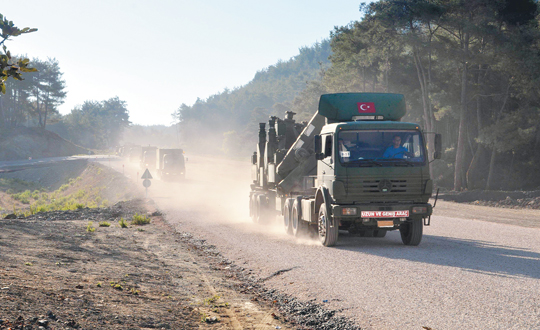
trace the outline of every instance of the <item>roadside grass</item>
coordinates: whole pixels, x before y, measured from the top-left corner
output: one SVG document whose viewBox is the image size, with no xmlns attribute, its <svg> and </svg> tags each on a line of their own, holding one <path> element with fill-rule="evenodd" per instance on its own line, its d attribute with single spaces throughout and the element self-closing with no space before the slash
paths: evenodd
<svg viewBox="0 0 540 330">
<path fill-rule="evenodd" d="M 93 222 L 91 221 L 89 221 L 87 226 L 86 229 L 87 232 L 94 232 L 96 228 L 94 227 L 93 226 Z"/>
<path fill-rule="evenodd" d="M 133 218 L 131 222 L 132 225 L 144 225 L 149 224 L 151 220 L 145 215 L 139 215 L 137 212 L 134 216 L 133 214 Z"/>
<path fill-rule="evenodd" d="M 42 212 L 56 211 L 61 210 L 74 210 L 86 208 L 108 207 L 110 203 L 107 199 L 103 199 L 102 192 L 106 187 L 82 187 L 81 181 L 81 177 L 69 179 L 68 183 L 64 184 L 54 191 L 49 192 L 38 184 L 18 179 L 0 179 L 0 191 L 5 191 L 13 200 L 29 206 L 25 207 L 24 206 L 17 210 L 14 202 L 13 213 L 27 216 Z M 2 217 L 6 214 L 2 209 L 0 212 Z"/>
<path fill-rule="evenodd" d="M 128 228 L 128 224 L 127 223 L 123 217 L 121 217 L 119 221 L 119 226 L 122 228 Z"/>
<path fill-rule="evenodd" d="M 14 194 L 22 192 L 28 190 L 33 190 L 31 191 L 43 189 L 39 184 L 15 178 L 0 178 L 0 190 L 8 193 L 9 194 Z"/>
</svg>

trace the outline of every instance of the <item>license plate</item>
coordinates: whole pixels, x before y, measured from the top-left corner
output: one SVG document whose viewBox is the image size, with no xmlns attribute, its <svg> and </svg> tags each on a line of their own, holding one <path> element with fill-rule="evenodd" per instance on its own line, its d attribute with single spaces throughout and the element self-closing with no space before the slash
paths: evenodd
<svg viewBox="0 0 540 330">
<path fill-rule="evenodd" d="M 362 211 L 361 213 L 361 217 L 364 218 L 394 218 L 409 217 L 409 213 L 408 209 L 403 211 Z"/>
<path fill-rule="evenodd" d="M 381 221 L 377 221 L 377 226 L 380 227 L 393 227 L 394 225 L 393 221 L 389 221 L 379 220 Z"/>
</svg>

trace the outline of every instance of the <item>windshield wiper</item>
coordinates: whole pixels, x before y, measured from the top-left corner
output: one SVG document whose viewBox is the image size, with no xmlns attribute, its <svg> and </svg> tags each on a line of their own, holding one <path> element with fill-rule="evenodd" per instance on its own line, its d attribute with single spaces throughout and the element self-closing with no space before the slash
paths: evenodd
<svg viewBox="0 0 540 330">
<path fill-rule="evenodd" d="M 355 160 L 347 162 L 347 164 L 354 164 L 360 166 L 371 166 L 375 165 L 378 166 L 382 166 L 384 165 L 372 159 L 358 159 L 356 160 Z"/>
<path fill-rule="evenodd" d="M 413 162 L 407 160 L 405 159 L 398 158 L 394 159 L 389 159 L 389 161 L 391 161 L 396 162 L 395 166 L 398 166 L 398 164 L 405 164 L 407 166 L 415 166 Z"/>
</svg>

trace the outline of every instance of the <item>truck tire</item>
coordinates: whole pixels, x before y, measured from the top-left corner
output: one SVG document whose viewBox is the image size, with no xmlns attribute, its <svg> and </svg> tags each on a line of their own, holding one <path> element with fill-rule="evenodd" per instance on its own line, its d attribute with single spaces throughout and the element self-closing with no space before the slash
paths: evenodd
<svg viewBox="0 0 540 330">
<path fill-rule="evenodd" d="M 283 214 L 284 222 L 284 228 L 286 233 L 290 235 L 292 234 L 292 222 L 291 220 L 293 199 L 286 199 L 284 206 Z"/>
<path fill-rule="evenodd" d="M 293 203 L 291 216 L 292 226 L 292 233 L 295 237 L 299 237 L 303 235 L 307 234 L 308 228 L 308 224 L 306 223 L 307 222 L 302 220 L 302 216 L 300 204 L 300 200 L 299 199 L 295 199 Z"/>
<path fill-rule="evenodd" d="M 318 216 L 318 233 L 319 241 L 325 246 L 329 247 L 335 245 L 338 239 L 339 229 L 337 225 L 333 224 L 333 219 L 328 213 L 326 203 L 322 203 L 320 206 Z"/>
<path fill-rule="evenodd" d="M 412 246 L 416 246 L 420 244 L 422 238 L 423 230 L 423 224 L 422 219 L 414 219 L 401 224 L 399 229 L 401 236 L 403 244 Z"/>
</svg>

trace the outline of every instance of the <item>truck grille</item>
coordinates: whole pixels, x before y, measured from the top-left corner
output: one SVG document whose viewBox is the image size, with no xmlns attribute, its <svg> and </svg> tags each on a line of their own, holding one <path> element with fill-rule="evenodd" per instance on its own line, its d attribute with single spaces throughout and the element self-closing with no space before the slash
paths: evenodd
<svg viewBox="0 0 540 330">
<path fill-rule="evenodd" d="M 380 188 L 381 180 L 366 180 L 362 182 L 362 193 L 379 193 L 381 192 Z M 407 180 L 388 180 L 391 185 L 389 192 L 398 192 L 407 193 Z"/>
<path fill-rule="evenodd" d="M 404 195 L 417 195 L 422 194 L 423 190 L 422 180 L 419 178 L 413 178 L 401 179 L 397 178 L 393 179 L 362 179 L 349 179 L 345 185 L 347 194 L 351 197 L 354 196 L 380 196 L 380 197 L 388 195 L 388 197 L 395 196 L 395 194 Z"/>
</svg>

